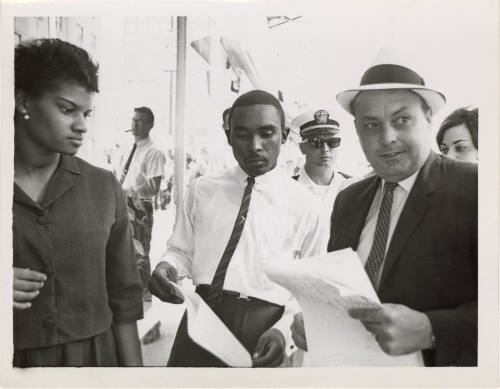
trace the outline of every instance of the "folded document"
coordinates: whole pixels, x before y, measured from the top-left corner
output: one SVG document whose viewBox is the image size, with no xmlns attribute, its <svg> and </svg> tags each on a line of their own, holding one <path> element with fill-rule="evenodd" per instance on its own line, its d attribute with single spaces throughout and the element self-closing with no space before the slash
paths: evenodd
<svg viewBox="0 0 500 389">
<path fill-rule="evenodd" d="M 421 352 L 408 355 L 393 357 L 383 352 L 369 331 L 364 328 L 360 321 L 350 317 L 346 311 L 353 308 L 377 308 L 381 306 L 377 296 L 357 254 L 350 248 L 318 256 L 286 262 L 268 262 L 263 265 L 263 269 L 270 279 L 289 290 L 300 303 L 303 313 L 305 330 L 309 351 L 305 360 L 307 366 L 423 366 Z"/>
<path fill-rule="evenodd" d="M 192 340 L 213 354 L 229 366 L 236 367 L 252 367 L 252 360 L 250 354 L 232 333 L 196 292 L 182 287 L 182 292 L 185 298 L 187 308 L 188 322 L 188 333 Z"/>
</svg>

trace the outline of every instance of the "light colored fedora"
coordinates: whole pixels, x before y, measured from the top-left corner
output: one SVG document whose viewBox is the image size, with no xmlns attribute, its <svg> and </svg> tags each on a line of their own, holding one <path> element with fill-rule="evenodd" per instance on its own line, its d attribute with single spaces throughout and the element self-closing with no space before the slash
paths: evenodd
<svg viewBox="0 0 500 389">
<path fill-rule="evenodd" d="M 371 67 L 363 74 L 360 84 L 358 88 L 346 90 L 338 94 L 336 98 L 339 104 L 347 111 L 353 115 L 352 108 L 352 103 L 358 94 L 363 91 L 376 90 L 382 90 L 405 89 L 410 90 L 419 95 L 430 107 L 434 116 L 445 104 L 446 100 L 443 94 L 432 89 L 426 87 L 424 80 L 418 73 L 407 67 L 392 63 L 379 63 Z"/>
</svg>

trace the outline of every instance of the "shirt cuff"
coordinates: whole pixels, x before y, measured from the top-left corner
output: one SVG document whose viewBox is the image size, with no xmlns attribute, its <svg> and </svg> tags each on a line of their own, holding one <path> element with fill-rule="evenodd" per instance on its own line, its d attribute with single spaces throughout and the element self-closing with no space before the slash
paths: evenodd
<svg viewBox="0 0 500 389">
<path fill-rule="evenodd" d="M 142 299 L 136 303 L 125 309 L 121 309 L 119 312 L 115 311 L 113 313 L 113 321 L 119 323 L 128 323 L 137 321 L 143 319 L 144 315 Z"/>
<path fill-rule="evenodd" d="M 190 277 L 190 272 L 186 265 L 174 255 L 171 254 L 173 253 L 167 252 L 162 256 L 161 261 L 165 261 L 166 262 L 177 270 L 177 276 L 180 277 Z"/>
</svg>

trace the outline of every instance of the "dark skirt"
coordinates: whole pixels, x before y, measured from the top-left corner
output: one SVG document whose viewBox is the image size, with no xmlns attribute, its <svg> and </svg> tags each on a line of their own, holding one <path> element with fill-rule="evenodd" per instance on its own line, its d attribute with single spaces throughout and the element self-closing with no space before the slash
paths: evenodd
<svg viewBox="0 0 500 389">
<path fill-rule="evenodd" d="M 63 344 L 40 348 L 20 350 L 14 352 L 13 367 L 94 367 L 119 366 L 118 352 L 114 333 L 111 327 L 103 333 L 90 338 L 75 341 Z"/>
</svg>

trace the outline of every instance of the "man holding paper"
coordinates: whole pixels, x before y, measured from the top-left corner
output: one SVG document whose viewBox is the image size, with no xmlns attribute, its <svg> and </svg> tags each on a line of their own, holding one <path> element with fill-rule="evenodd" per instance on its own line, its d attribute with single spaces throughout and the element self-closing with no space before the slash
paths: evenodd
<svg viewBox="0 0 500 389">
<path fill-rule="evenodd" d="M 241 95 L 232 106 L 229 122 L 228 141 L 239 165 L 215 176 L 205 175 L 192 182 L 188 190 L 183 209 L 179 216 L 162 261 L 153 273 L 150 285 L 151 292 L 163 301 L 177 303 L 183 302 L 183 296 L 173 284 L 179 277 L 188 276 L 192 278 L 197 292 L 227 327 L 252 355 L 253 366 L 279 366 L 283 360 L 288 341 L 290 324 L 299 307 L 288 292 L 269 280 L 261 269 L 260 262 L 310 256 L 326 251 L 326 243 L 321 234 L 322 228 L 319 208 L 308 190 L 280 171 L 276 166 L 281 144 L 285 143 L 288 135 L 283 110 L 278 100 L 267 92 L 256 90 Z M 188 366 L 221 367 L 226 365 L 211 353 L 192 341 L 187 332 L 187 318 L 186 313 L 180 324 L 167 366 Z M 205 328 L 208 334 L 212 333 L 211 328 Z"/>
<path fill-rule="evenodd" d="M 357 134 L 367 159 L 375 170 L 376 175 L 355 183 L 338 194 L 333 210 L 330 240 L 328 250 L 334 251 L 350 247 L 356 250 L 383 305 L 377 309 L 354 309 L 349 312 L 352 317 L 360 320 L 367 330 L 371 332 L 382 349 L 389 355 L 403 355 L 421 350 L 427 366 L 476 366 L 477 360 L 477 165 L 460 162 L 435 154 L 431 149 L 431 118 L 446 102 L 442 94 L 426 87 L 422 78 L 409 68 L 385 61 L 368 69 L 362 78 L 360 87 L 340 93 L 336 98 L 342 107 L 354 116 Z"/>
</svg>

